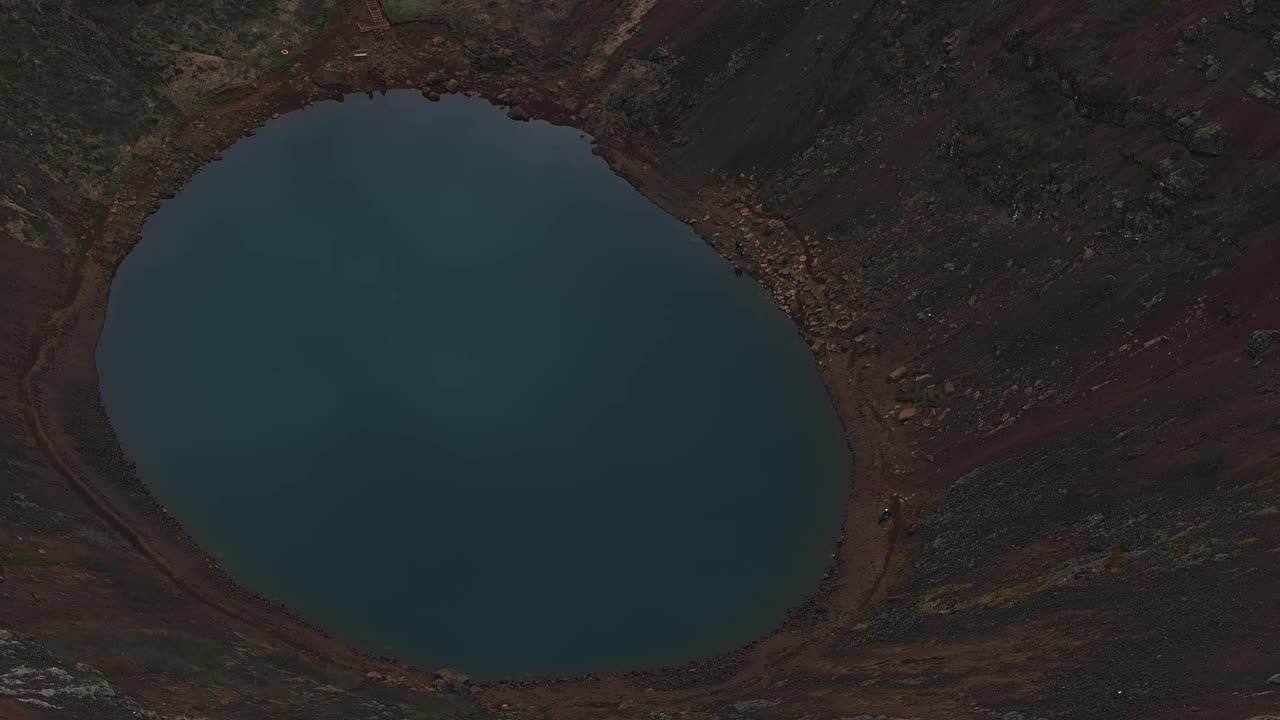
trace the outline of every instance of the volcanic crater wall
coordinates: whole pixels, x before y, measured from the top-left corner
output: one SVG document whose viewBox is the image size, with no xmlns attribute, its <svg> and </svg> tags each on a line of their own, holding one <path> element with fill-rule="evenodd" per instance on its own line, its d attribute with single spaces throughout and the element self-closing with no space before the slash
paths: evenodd
<svg viewBox="0 0 1280 720">
<path fill-rule="evenodd" d="M 449 717 L 520 713 L 558 717 L 1004 717 L 1268 717 L 1280 706 L 1280 614 L 1278 473 L 1280 353 L 1253 333 L 1280 328 L 1276 185 L 1280 167 L 1280 5 L 1262 0 L 968 1 L 938 3 L 597 0 L 540 3 L 409 0 L 387 5 L 396 26 L 388 33 L 359 34 L 364 2 L 8 2 L 0 11 L 0 458 L 0 627 L 0 714 L 17 717 L 127 717 L 142 709 L 173 717 Z M 614 167 L 771 291 L 808 340 L 849 431 L 858 470 L 833 577 L 772 636 L 734 656 L 674 672 L 473 689 L 454 674 L 418 673 L 346 652 L 211 576 L 205 559 L 153 516 L 100 414 L 90 353 L 107 281 L 146 213 L 242 131 L 268 116 L 339 92 L 403 86 L 431 93 L 467 90 L 590 131 Z M 888 527 L 875 522 L 884 506 L 898 510 Z"/>
</svg>

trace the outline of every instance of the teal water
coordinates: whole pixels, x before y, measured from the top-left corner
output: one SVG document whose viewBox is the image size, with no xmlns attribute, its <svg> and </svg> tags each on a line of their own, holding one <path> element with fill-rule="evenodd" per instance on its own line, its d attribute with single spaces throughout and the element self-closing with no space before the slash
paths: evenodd
<svg viewBox="0 0 1280 720">
<path fill-rule="evenodd" d="M 612 174 L 577 131 L 544 123 L 515 123 L 482 100 L 458 97 L 431 104 L 415 93 L 395 92 L 371 101 L 359 96 L 286 115 L 230 149 L 149 220 L 140 244 L 119 269 L 97 358 L 104 401 L 126 453 L 166 509 L 241 583 L 359 647 L 425 667 L 452 666 L 484 679 L 637 669 L 678 664 L 734 649 L 770 631 L 818 585 L 837 537 L 851 472 L 844 436 L 805 345 L 759 287 L 733 271 L 688 229 Z"/>
</svg>

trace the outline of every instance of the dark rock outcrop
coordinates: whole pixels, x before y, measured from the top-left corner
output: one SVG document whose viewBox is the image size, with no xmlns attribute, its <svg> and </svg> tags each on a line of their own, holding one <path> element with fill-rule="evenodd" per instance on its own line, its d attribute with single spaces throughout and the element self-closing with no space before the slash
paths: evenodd
<svg viewBox="0 0 1280 720">
<path fill-rule="evenodd" d="M 1258 330 L 1251 333 L 1245 345 L 1245 353 L 1250 357 L 1256 359 L 1262 358 L 1274 344 L 1280 342 L 1280 330 Z"/>
<path fill-rule="evenodd" d="M 330 90 L 344 90 L 350 86 L 349 79 L 346 74 L 340 71 L 331 69 L 318 69 L 312 76 L 312 81 L 318 86 Z"/>
</svg>

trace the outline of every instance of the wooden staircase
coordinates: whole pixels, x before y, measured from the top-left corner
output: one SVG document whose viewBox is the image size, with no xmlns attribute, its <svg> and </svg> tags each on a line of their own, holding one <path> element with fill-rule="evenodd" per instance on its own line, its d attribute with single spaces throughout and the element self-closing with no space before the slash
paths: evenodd
<svg viewBox="0 0 1280 720">
<path fill-rule="evenodd" d="M 386 30 L 390 28 L 390 24 L 385 15 L 382 8 L 381 0 L 364 0 L 370 17 L 369 22 L 359 21 L 358 25 L 361 32 L 365 32 Z"/>
</svg>

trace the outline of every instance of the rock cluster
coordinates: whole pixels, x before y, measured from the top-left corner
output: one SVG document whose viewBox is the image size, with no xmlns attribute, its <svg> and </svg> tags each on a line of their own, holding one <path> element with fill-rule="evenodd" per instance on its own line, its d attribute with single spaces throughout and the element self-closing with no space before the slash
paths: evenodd
<svg viewBox="0 0 1280 720">
<path fill-rule="evenodd" d="M 1250 335 L 1245 345 L 1245 353 L 1250 357 L 1256 359 L 1261 359 L 1264 354 L 1269 350 L 1272 345 L 1280 341 L 1280 330 L 1257 330 Z"/>
</svg>

